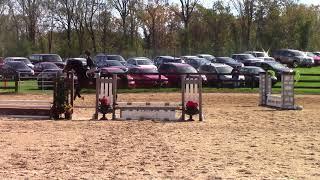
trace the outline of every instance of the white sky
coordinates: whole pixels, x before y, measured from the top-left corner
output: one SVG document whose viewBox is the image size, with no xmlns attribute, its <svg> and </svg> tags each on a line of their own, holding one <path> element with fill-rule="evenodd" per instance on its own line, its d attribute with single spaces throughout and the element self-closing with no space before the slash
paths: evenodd
<svg viewBox="0 0 320 180">
<path fill-rule="evenodd" d="M 320 1 L 318 0 L 300 0 L 300 3 L 309 4 L 320 5 Z"/>
</svg>

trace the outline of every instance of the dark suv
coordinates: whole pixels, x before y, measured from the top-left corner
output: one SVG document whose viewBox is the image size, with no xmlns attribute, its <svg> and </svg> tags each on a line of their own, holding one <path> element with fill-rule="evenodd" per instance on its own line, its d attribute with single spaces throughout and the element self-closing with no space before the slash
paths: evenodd
<svg viewBox="0 0 320 180">
<path fill-rule="evenodd" d="M 246 66 L 251 66 L 255 64 L 257 62 L 259 62 L 264 61 L 260 59 L 255 57 L 251 54 L 234 54 L 230 57 L 232 58 L 238 62 L 242 63 Z"/>
<path fill-rule="evenodd" d="M 164 63 L 166 64 L 161 64 L 158 69 L 161 74 L 165 75 L 168 79 L 168 85 L 171 87 L 176 87 L 181 85 L 181 78 L 183 74 L 196 74 L 197 72 L 197 70 L 195 68 L 188 64 L 176 63 Z M 206 77 L 204 76 L 202 76 L 204 83 L 206 83 Z"/>
<path fill-rule="evenodd" d="M 34 64 L 41 62 L 51 62 L 55 64 L 59 67 L 63 69 L 65 65 L 65 62 L 63 62 L 61 57 L 57 54 L 33 54 L 29 56 L 29 60 Z"/>
<path fill-rule="evenodd" d="M 185 62 L 193 67 L 198 70 L 198 68 L 202 65 L 206 64 L 210 64 L 212 62 L 204 58 L 200 58 L 196 56 L 182 56 L 181 59 L 185 61 Z"/>
<path fill-rule="evenodd" d="M 174 57 L 170 56 L 157 56 L 153 61 L 156 66 L 158 67 L 162 64 L 167 63 L 184 63 L 184 61 L 183 61 L 179 58 Z"/>
<path fill-rule="evenodd" d="M 281 77 L 282 73 L 289 72 L 293 72 L 293 70 L 285 66 L 278 62 L 272 61 L 267 61 L 263 62 L 259 62 L 255 64 L 257 65 L 255 66 L 260 67 L 266 71 L 271 70 L 275 72 L 276 76 L 280 81 L 281 79 Z"/>
<path fill-rule="evenodd" d="M 298 67 L 299 66 L 305 66 L 310 67 L 314 65 L 314 60 L 310 57 L 306 56 L 306 54 L 302 52 L 297 50 L 287 49 L 280 49 L 282 50 L 278 50 L 273 53 L 273 56 L 275 60 L 283 64 L 286 64 L 294 68 Z"/>
</svg>

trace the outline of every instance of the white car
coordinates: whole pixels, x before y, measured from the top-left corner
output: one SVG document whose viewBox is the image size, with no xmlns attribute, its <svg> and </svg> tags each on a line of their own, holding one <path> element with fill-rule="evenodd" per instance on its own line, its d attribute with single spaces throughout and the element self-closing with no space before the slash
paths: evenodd
<svg viewBox="0 0 320 180">
<path fill-rule="evenodd" d="M 269 56 L 267 52 L 261 51 L 248 51 L 244 52 L 247 54 L 251 54 L 257 58 L 261 59 L 265 61 L 275 61 L 275 60 L 274 58 Z"/>
<path fill-rule="evenodd" d="M 131 58 L 127 60 L 127 63 L 128 67 L 142 67 L 151 68 L 157 70 L 157 68 L 149 58 L 145 57 L 133 57 L 135 58 Z"/>
<path fill-rule="evenodd" d="M 22 57 L 8 57 L 4 59 L 4 62 L 13 61 L 19 61 L 23 62 L 29 67 L 32 69 L 34 68 L 34 66 L 28 58 Z"/>
<path fill-rule="evenodd" d="M 213 55 L 207 54 L 197 54 L 197 57 L 204 58 L 212 62 L 216 61 L 215 60 L 215 57 Z"/>
</svg>

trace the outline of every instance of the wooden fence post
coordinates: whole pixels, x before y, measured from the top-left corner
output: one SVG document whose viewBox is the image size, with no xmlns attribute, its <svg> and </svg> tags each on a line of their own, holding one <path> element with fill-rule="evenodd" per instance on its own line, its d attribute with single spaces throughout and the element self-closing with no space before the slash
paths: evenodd
<svg viewBox="0 0 320 180">
<path fill-rule="evenodd" d="M 19 91 L 19 83 L 20 79 L 19 72 L 15 77 L 15 93 L 18 93 Z"/>
<path fill-rule="evenodd" d="M 199 121 L 203 121 L 203 116 L 202 101 L 202 78 L 200 74 L 198 77 L 198 86 L 199 90 L 198 88 L 199 93 L 198 91 L 199 95 Z"/>
<path fill-rule="evenodd" d="M 100 73 L 95 73 L 96 83 L 96 100 L 95 105 L 96 103 L 95 108 L 96 106 L 95 110 L 94 119 L 97 120 L 98 120 L 99 112 L 99 95 L 100 91 L 101 87 L 100 89 L 101 84 L 100 80 L 101 76 L 100 78 Z"/>
<path fill-rule="evenodd" d="M 180 120 L 184 121 L 185 119 L 185 107 L 186 109 L 185 104 L 185 85 L 186 75 L 183 75 L 181 76 L 182 80 L 181 84 L 182 98 L 182 119 Z"/>
<path fill-rule="evenodd" d="M 116 108 L 117 102 L 116 104 L 117 100 L 117 81 L 118 77 L 117 79 L 117 74 L 113 74 L 112 79 L 113 77 L 112 84 L 112 89 L 113 87 L 112 91 L 113 95 L 112 93 L 113 98 L 113 102 L 112 107 L 113 108 L 112 115 L 112 120 L 115 120 L 116 118 L 115 110 Z"/>
</svg>

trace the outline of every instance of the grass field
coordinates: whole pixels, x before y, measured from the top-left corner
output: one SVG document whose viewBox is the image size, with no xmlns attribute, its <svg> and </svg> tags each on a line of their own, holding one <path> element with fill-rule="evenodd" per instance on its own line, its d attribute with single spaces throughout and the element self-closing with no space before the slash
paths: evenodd
<svg viewBox="0 0 320 180">
<path fill-rule="evenodd" d="M 318 74 L 319 76 L 303 76 L 305 75 L 300 76 L 300 77 L 299 81 L 304 80 L 312 80 L 319 81 L 319 82 L 311 83 L 307 82 L 309 83 L 298 82 L 297 85 L 298 86 L 315 86 L 320 87 L 320 71 L 320 67 L 315 67 L 311 68 L 298 68 L 295 70 L 301 74 Z"/>
<path fill-rule="evenodd" d="M 295 92 L 298 94 L 320 94 L 320 66 L 319 67 L 307 68 L 298 68 L 294 70 L 302 74 L 319 74 L 319 76 L 303 76 L 303 75 L 298 78 L 298 81 L 295 86 L 296 87 Z M 38 89 L 37 81 L 24 81 L 20 83 L 19 89 L 19 93 L 42 93 L 46 94 L 52 92 L 52 90 L 46 90 Z M 234 89 L 228 88 L 217 88 L 205 87 L 203 92 L 211 93 L 216 92 L 223 93 L 221 92 L 230 93 L 257 93 L 259 88 L 238 88 Z M 119 92 L 122 93 L 134 93 L 155 92 L 175 92 L 180 90 L 177 88 L 155 88 L 153 89 L 120 89 Z M 7 90 L 1 89 L 3 82 L 0 82 L 0 93 L 13 93 L 14 89 Z M 298 88 L 303 86 L 304 87 L 318 87 L 318 89 L 312 89 Z M 93 93 L 95 90 L 85 90 L 84 93 Z M 14 86 L 14 82 L 8 82 L 6 86 Z M 273 91 L 276 92 L 280 92 L 280 88 L 274 88 Z M 313 81 L 319 81 L 319 82 L 299 82 L 304 80 Z M 280 83 L 276 85 L 280 87 Z"/>
</svg>

